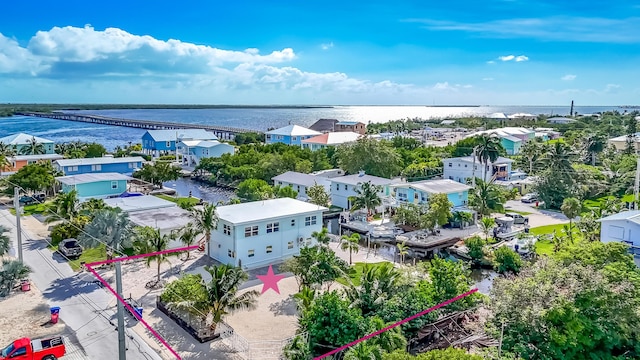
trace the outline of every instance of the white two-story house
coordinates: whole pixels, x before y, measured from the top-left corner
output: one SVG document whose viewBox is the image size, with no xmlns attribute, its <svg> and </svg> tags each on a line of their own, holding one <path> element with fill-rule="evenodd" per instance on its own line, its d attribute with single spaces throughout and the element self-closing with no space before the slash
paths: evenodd
<svg viewBox="0 0 640 360">
<path fill-rule="evenodd" d="M 315 245 L 315 240 L 310 236 L 313 232 L 322 230 L 322 214 L 327 208 L 290 198 L 275 199 L 223 206 L 217 207 L 216 212 L 219 218 L 217 229 L 212 233 L 209 251 L 209 256 L 222 263 L 236 265 L 248 270 L 280 262 L 299 253 L 301 247 Z"/>
<path fill-rule="evenodd" d="M 374 185 L 378 185 L 382 187 L 382 191 L 377 194 L 383 199 L 390 197 L 390 185 L 403 182 L 399 179 L 388 179 L 380 177 L 367 175 L 362 171 L 358 174 L 343 176 L 329 179 L 331 182 L 331 204 L 347 210 L 351 209 L 352 204 L 350 198 L 358 195 L 356 191 L 359 188 L 360 184 L 370 182 Z M 376 209 L 378 211 L 382 210 Z"/>
<path fill-rule="evenodd" d="M 298 193 L 297 199 L 305 201 L 308 201 L 307 189 L 315 185 L 320 185 L 324 187 L 327 194 L 329 194 L 331 182 L 328 178 L 321 176 L 291 171 L 288 171 L 272 178 L 274 185 L 283 187 L 290 186 Z"/>
<path fill-rule="evenodd" d="M 603 243 L 614 242 L 620 242 L 628 244 L 630 247 L 630 251 L 636 258 L 636 263 L 639 263 L 638 259 L 640 256 L 640 210 L 633 210 L 629 211 L 625 211 L 602 218 L 598 220 L 601 224 L 601 240 Z"/>
<path fill-rule="evenodd" d="M 496 180 L 510 180 L 510 175 L 512 172 L 512 166 L 513 160 L 502 157 L 498 157 L 495 162 L 486 164 L 486 176 L 483 167 L 478 158 L 474 160 L 473 156 L 462 157 L 443 159 L 443 178 L 455 181 L 461 183 L 468 183 L 474 177 L 482 179 L 485 175 L 485 181 L 490 181 L 495 177 Z"/>
</svg>

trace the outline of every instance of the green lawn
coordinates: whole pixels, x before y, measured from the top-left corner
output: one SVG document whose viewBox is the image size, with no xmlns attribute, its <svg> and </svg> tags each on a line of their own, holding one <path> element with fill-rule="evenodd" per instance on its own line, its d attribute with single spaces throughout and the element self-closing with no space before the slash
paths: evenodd
<svg viewBox="0 0 640 360">
<path fill-rule="evenodd" d="M 178 198 L 171 196 L 160 194 L 156 195 L 154 195 L 162 199 L 172 202 L 176 203 L 181 207 L 183 208 L 188 207 L 192 207 L 198 204 L 200 200 L 200 199 L 192 197 L 182 197 Z"/>
<path fill-rule="evenodd" d="M 537 227 L 532 228 L 530 229 L 530 233 L 534 235 L 540 235 L 553 234 L 555 230 L 556 231 L 558 232 L 562 231 L 565 224 L 557 224 L 553 225 L 548 225 Z"/>
<path fill-rule="evenodd" d="M 365 263 L 358 262 L 352 265 L 351 269 L 353 270 L 350 274 L 351 282 L 356 286 L 360 286 L 360 279 L 362 274 L 363 274 Z M 368 263 L 368 264 L 376 267 L 385 266 L 393 266 L 393 264 L 386 262 L 380 262 L 376 263 Z M 346 286 L 350 283 L 344 278 L 339 278 L 335 280 L 341 284 Z"/>
<path fill-rule="evenodd" d="M 509 209 L 505 209 L 505 213 L 514 213 L 519 214 L 524 216 L 532 214 L 531 212 L 521 211 Z"/>
<path fill-rule="evenodd" d="M 40 204 L 36 204 L 24 206 L 22 208 L 22 212 L 23 216 L 27 216 L 35 214 L 42 214 L 46 212 L 48 207 L 49 203 L 44 203 Z M 10 210 L 11 214 L 15 215 L 15 209 L 11 208 Z"/>
<path fill-rule="evenodd" d="M 565 224 L 557 224 L 555 225 L 549 225 L 532 228 L 530 229 L 530 233 L 534 235 L 552 235 L 556 231 L 559 235 L 563 231 Z M 550 240 L 538 240 L 535 245 L 537 255 L 549 255 L 553 253 L 553 245 Z M 576 230 L 574 224 L 574 242 L 577 243 L 581 241 L 581 237 L 579 231 Z"/>
</svg>

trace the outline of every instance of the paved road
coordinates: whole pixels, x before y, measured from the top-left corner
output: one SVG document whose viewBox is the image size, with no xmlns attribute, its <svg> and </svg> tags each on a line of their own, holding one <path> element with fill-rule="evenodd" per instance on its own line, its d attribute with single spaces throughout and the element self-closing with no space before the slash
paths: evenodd
<svg viewBox="0 0 640 360">
<path fill-rule="evenodd" d="M 91 282 L 94 278 L 87 273 L 75 274 L 63 258 L 47 249 L 45 240 L 39 240 L 27 231 L 23 230 L 23 251 L 24 261 L 34 270 L 30 277 L 37 288 L 41 290 L 49 305 L 61 307 L 60 318 L 72 330 L 87 356 L 90 360 L 112 360 L 118 358 L 118 343 L 116 327 L 115 307 L 116 303 L 112 295 Z M 155 352 L 133 331 L 127 329 L 128 360 L 161 360 L 162 358 Z M 14 244 L 11 255 L 16 257 L 17 239 L 15 229 L 15 216 L 11 215 L 8 210 L 0 210 L 0 224 L 11 230 L 11 234 Z M 70 358 L 77 358 L 77 352 L 83 352 L 78 348 Z"/>
<path fill-rule="evenodd" d="M 529 215 L 525 215 L 529 218 L 529 225 L 531 228 L 540 226 L 569 223 L 568 218 L 561 213 L 540 209 L 536 208 L 534 203 L 523 203 L 517 200 L 511 200 L 506 202 L 505 207 L 506 212 L 513 210 L 531 213 Z"/>
</svg>

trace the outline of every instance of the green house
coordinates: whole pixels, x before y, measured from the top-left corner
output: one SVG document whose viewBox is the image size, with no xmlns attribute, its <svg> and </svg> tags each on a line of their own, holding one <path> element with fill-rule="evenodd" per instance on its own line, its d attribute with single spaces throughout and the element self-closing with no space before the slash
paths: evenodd
<svg viewBox="0 0 640 360">
<path fill-rule="evenodd" d="M 80 202 L 91 198 L 106 198 L 119 196 L 127 191 L 127 182 L 133 178 L 117 173 L 89 173 L 87 174 L 82 174 L 59 177 L 55 178 L 61 185 L 63 194 L 76 190 Z"/>
</svg>

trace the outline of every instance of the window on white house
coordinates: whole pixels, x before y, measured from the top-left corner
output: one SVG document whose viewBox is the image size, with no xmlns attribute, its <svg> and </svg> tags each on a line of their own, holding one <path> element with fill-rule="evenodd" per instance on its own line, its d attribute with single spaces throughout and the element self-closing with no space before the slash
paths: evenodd
<svg viewBox="0 0 640 360">
<path fill-rule="evenodd" d="M 228 257 L 233 258 L 234 258 L 234 255 L 231 249 L 228 249 Z"/>
<path fill-rule="evenodd" d="M 337 184 L 336 185 L 336 190 L 339 190 L 339 186 L 341 185 Z"/>
<path fill-rule="evenodd" d="M 273 251 L 273 247 L 271 246 L 266 246 L 266 253 L 269 254 L 267 253 L 272 253 Z"/>
<path fill-rule="evenodd" d="M 251 249 L 252 250 L 248 250 L 248 257 L 253 257 L 255 254 L 255 250 Z"/>
<path fill-rule="evenodd" d="M 268 223 L 266 227 L 266 231 L 267 233 L 278 232 L 279 230 L 279 222 L 276 222 L 272 223 Z"/>
<path fill-rule="evenodd" d="M 295 226 L 296 225 L 296 221 L 297 220 L 293 219 L 291 221 L 291 226 Z"/>
<path fill-rule="evenodd" d="M 345 191 L 348 190 L 348 187 L 345 183 L 344 188 Z"/>
<path fill-rule="evenodd" d="M 258 234 L 258 226 L 248 226 L 250 227 L 245 227 L 245 237 L 257 236 Z"/>
<path fill-rule="evenodd" d="M 317 217 L 315 216 L 308 216 L 306 217 L 305 218 L 305 226 L 315 225 L 317 222 Z"/>
<path fill-rule="evenodd" d="M 111 181 L 111 189 L 118 189 L 118 181 Z"/>
<path fill-rule="evenodd" d="M 167 141 L 166 143 L 166 147 L 169 148 L 171 147 L 171 141 Z"/>
<path fill-rule="evenodd" d="M 229 235 L 230 237 L 231 233 L 231 229 L 230 225 L 224 224 L 223 227 L 223 232 L 225 235 Z"/>
<path fill-rule="evenodd" d="M 468 166 L 466 163 L 464 167 L 467 168 Z"/>
<path fill-rule="evenodd" d="M 449 167 L 452 167 L 452 163 L 450 161 L 448 164 Z"/>
<path fill-rule="evenodd" d="M 293 249 L 294 247 L 294 243 L 293 241 L 289 241 L 287 247 L 288 245 L 288 249 Z"/>
</svg>

